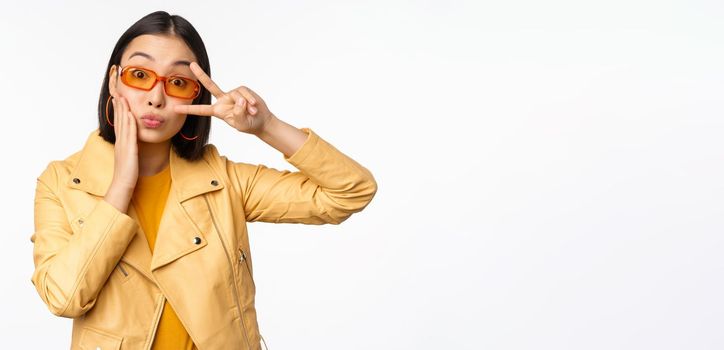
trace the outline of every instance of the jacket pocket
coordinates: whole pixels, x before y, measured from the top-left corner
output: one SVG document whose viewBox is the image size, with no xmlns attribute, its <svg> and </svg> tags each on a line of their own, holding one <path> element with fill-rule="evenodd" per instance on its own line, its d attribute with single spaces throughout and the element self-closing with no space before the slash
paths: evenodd
<svg viewBox="0 0 724 350">
<path fill-rule="evenodd" d="M 100 330 L 88 327 L 85 327 L 82 331 L 79 342 L 79 346 L 81 350 L 117 350 L 121 348 L 122 338 Z"/>
<path fill-rule="evenodd" d="M 251 290 L 255 290 L 255 285 L 250 266 L 248 262 L 248 257 L 246 252 L 243 248 L 239 248 L 238 251 L 239 256 L 238 258 L 240 273 L 242 277 L 241 279 L 242 285 L 246 283 L 245 281 L 250 281 Z"/>
<path fill-rule="evenodd" d="M 124 284 L 130 280 L 135 276 L 135 271 L 131 271 L 133 270 L 128 265 L 124 265 L 124 263 L 120 261 L 117 264 L 114 272 L 118 278 L 119 281 L 123 284 Z"/>
</svg>

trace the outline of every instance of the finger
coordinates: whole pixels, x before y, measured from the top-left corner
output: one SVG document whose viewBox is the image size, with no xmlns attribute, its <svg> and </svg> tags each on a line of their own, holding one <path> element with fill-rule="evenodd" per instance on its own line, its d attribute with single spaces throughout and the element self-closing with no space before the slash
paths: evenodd
<svg viewBox="0 0 724 350">
<path fill-rule="evenodd" d="M 239 90 L 234 90 L 229 94 L 235 99 L 236 103 L 234 105 L 233 109 L 233 113 L 236 115 L 241 115 L 245 113 L 245 109 L 247 108 L 249 104 L 247 98 L 243 97 Z"/>
<path fill-rule="evenodd" d="M 181 114 L 190 114 L 200 116 L 213 116 L 213 105 L 178 105 L 174 107 L 174 112 Z"/>
<path fill-rule="evenodd" d="M 137 132 L 138 127 L 137 126 L 138 121 L 130 110 L 130 106 L 128 106 L 128 110 L 127 115 L 129 120 L 128 139 L 129 139 L 130 145 L 132 145 L 136 144 L 136 141 L 138 137 Z"/>
<path fill-rule="evenodd" d="M 250 104 L 251 105 L 256 105 L 257 101 L 255 97 L 255 93 L 248 88 L 244 86 L 241 86 L 236 90 L 240 91 Z"/>
<path fill-rule="evenodd" d="M 123 107 L 124 121 L 123 126 L 125 130 L 125 136 L 127 141 L 133 141 L 133 125 L 136 121 L 130 109 L 130 106 L 127 99 L 123 98 Z"/>
<path fill-rule="evenodd" d="M 117 104 L 117 98 L 114 97 L 112 100 L 113 110 L 113 126 L 115 135 L 118 136 L 119 134 L 118 119 L 119 121 L 118 114 L 119 108 Z"/>
<path fill-rule="evenodd" d="M 246 93 L 243 89 L 239 88 L 240 89 L 233 90 L 230 94 L 230 95 L 235 96 L 239 99 L 243 99 L 249 102 L 244 104 L 247 106 L 245 106 L 251 115 L 255 115 L 257 111 L 256 107 L 254 107 L 248 97 L 246 97 L 250 95 L 247 90 Z M 237 111 L 237 107 L 239 106 L 238 100 L 236 105 L 235 103 L 234 112 L 235 114 L 239 114 L 241 113 Z"/>
<path fill-rule="evenodd" d="M 221 98 L 224 94 L 224 93 L 218 86 L 203 70 L 196 62 L 192 62 L 189 66 L 191 68 L 192 72 L 206 89 L 210 91 L 217 99 Z"/>
<path fill-rule="evenodd" d="M 239 100 L 243 100 L 244 98 L 240 92 L 236 90 L 232 90 L 228 95 L 232 98 L 235 104 L 239 104 Z"/>
<path fill-rule="evenodd" d="M 233 110 L 232 110 L 234 115 L 243 115 L 245 108 L 246 102 L 244 98 L 243 97 L 239 97 L 234 105 Z"/>
<path fill-rule="evenodd" d="M 126 139 L 125 135 L 126 131 L 125 122 L 126 117 L 125 116 L 123 104 L 122 97 L 119 97 L 117 103 L 118 108 L 116 112 L 116 119 L 115 123 L 118 127 L 118 131 L 116 135 L 116 140 L 118 145 L 122 148 L 126 143 Z"/>
</svg>

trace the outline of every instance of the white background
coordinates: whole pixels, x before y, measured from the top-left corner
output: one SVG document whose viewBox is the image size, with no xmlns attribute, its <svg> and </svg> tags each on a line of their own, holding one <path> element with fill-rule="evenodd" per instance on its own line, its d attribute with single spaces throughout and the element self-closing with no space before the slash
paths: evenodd
<svg viewBox="0 0 724 350">
<path fill-rule="evenodd" d="M 51 160 L 62 159 L 79 149 L 96 124 L 96 104 L 107 61 L 118 37 L 141 16 L 159 9 L 186 17 L 203 36 L 211 59 L 212 77 L 225 91 L 245 84 L 260 94 L 278 117 L 296 126 L 309 127 L 374 172 L 380 191 L 368 208 L 339 226 L 250 224 L 260 328 L 271 349 L 724 349 L 723 177 L 724 5 L 721 1 L 552 1 L 517 0 L 509 1 L 265 1 L 213 2 L 143 1 L 68 3 L 28 1 L 0 10 L 0 86 L 3 162 L 1 330 L 4 348 L 68 348 L 72 320 L 52 316 L 31 285 L 34 181 Z M 252 136 L 241 134 L 215 119 L 210 140 L 232 160 L 292 169 L 279 153 Z"/>
</svg>

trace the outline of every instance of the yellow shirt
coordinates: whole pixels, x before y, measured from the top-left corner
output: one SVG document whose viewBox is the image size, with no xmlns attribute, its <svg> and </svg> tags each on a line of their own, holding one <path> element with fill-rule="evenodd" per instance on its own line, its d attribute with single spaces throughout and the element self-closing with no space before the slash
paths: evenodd
<svg viewBox="0 0 724 350">
<path fill-rule="evenodd" d="M 164 170 L 154 175 L 148 176 L 139 176 L 131 202 L 138 213 L 139 223 L 145 234 L 151 251 L 153 253 L 158 229 L 171 185 L 170 168 L 168 165 Z M 157 329 L 152 348 L 154 350 L 191 350 L 196 348 L 187 332 L 169 303 L 165 302 L 163 310 Z"/>
</svg>

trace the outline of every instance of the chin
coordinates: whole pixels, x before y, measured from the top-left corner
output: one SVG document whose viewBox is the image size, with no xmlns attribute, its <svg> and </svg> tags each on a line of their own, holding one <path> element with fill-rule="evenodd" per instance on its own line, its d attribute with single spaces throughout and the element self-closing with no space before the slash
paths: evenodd
<svg viewBox="0 0 724 350">
<path fill-rule="evenodd" d="M 138 134 L 138 141 L 146 143 L 161 143 L 169 141 L 174 135 L 170 133 L 159 130 L 155 130 L 141 129 Z"/>
</svg>

